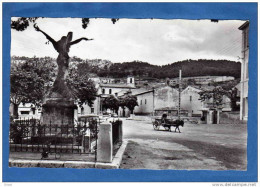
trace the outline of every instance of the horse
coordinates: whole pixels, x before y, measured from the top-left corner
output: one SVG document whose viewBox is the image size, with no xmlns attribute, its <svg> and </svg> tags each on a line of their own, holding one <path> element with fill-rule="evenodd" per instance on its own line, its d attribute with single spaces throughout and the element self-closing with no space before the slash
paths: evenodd
<svg viewBox="0 0 260 187">
<path fill-rule="evenodd" d="M 175 127 L 175 133 L 177 129 L 178 130 L 180 134 L 181 132 L 179 128 L 179 126 L 183 126 L 182 127 L 184 126 L 184 122 L 185 121 L 181 120 L 178 119 L 174 121 L 170 121 L 168 120 L 161 124 L 164 126 L 168 127 L 170 132 L 171 126 Z"/>
</svg>

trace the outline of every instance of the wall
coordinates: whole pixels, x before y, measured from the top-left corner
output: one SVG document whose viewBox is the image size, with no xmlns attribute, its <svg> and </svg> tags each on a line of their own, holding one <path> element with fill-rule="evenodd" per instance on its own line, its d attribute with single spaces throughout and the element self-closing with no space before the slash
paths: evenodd
<svg viewBox="0 0 260 187">
<path fill-rule="evenodd" d="M 178 90 L 175 89 L 168 86 L 164 86 L 166 87 L 163 87 L 155 89 L 154 97 L 155 95 L 154 101 L 155 109 L 157 109 L 167 107 L 174 107 L 178 106 L 178 100 L 179 94 Z"/>
</svg>

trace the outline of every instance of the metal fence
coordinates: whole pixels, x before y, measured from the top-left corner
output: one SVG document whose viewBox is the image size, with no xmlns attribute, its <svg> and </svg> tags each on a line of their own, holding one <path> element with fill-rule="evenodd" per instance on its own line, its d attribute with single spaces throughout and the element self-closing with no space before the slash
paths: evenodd
<svg viewBox="0 0 260 187">
<path fill-rule="evenodd" d="M 49 153 L 62 154 L 95 154 L 95 161 L 97 154 L 97 146 L 98 128 L 99 120 L 90 118 L 83 122 L 79 122 L 75 125 L 62 124 L 58 125 L 51 122 L 48 124 L 41 124 L 39 120 L 34 119 L 24 120 L 20 119 L 10 123 L 10 136 L 9 140 L 10 148 L 10 152 L 38 152 L 42 153 L 42 158 L 47 158 Z"/>
<path fill-rule="evenodd" d="M 122 121 L 118 120 L 117 121 L 113 121 L 112 124 L 112 140 L 113 144 L 116 144 L 119 140 L 119 136 L 123 136 L 119 134 L 123 133 L 119 131 L 122 130 L 119 128 L 122 128 Z"/>
</svg>

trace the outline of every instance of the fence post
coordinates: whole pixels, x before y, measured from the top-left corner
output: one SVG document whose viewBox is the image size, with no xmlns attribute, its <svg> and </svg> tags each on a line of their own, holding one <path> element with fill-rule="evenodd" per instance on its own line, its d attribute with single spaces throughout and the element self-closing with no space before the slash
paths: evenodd
<svg viewBox="0 0 260 187">
<path fill-rule="evenodd" d="M 112 139 L 112 124 L 107 122 L 103 122 L 105 123 L 101 123 L 99 127 L 99 132 L 97 146 L 97 162 L 101 162 L 110 163 L 112 162 L 113 144 Z"/>
<path fill-rule="evenodd" d="M 209 117 L 208 124 L 213 124 L 213 111 L 211 110 L 209 110 Z"/>
<path fill-rule="evenodd" d="M 118 118 L 119 123 L 118 121 L 118 134 L 119 132 L 118 137 L 118 141 L 121 142 L 122 142 L 123 138 L 123 134 L 122 125 L 122 120 L 119 120 Z"/>
</svg>

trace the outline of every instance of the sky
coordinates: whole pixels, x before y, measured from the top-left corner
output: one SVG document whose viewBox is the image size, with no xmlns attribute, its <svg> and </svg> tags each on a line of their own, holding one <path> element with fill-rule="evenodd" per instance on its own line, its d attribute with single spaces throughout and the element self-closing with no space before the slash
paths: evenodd
<svg viewBox="0 0 260 187">
<path fill-rule="evenodd" d="M 62 36 L 66 36 L 69 31 L 73 32 L 73 40 L 83 37 L 95 39 L 91 41 L 83 41 L 71 47 L 69 54 L 71 57 L 76 56 L 83 59 L 105 59 L 114 62 L 129 62 L 137 60 L 156 65 L 164 65 L 188 59 L 225 59 L 235 61 L 240 61 L 242 45 L 242 33 L 238 28 L 246 21 L 234 20 L 230 20 L 215 22 L 208 20 L 185 20 L 143 19 L 121 19 L 114 24 L 110 19 L 90 19 L 90 23 L 86 29 L 82 28 L 81 18 L 38 18 L 37 25 L 57 42 Z M 22 32 L 11 29 L 11 55 L 32 57 L 34 56 L 41 57 L 48 56 L 56 58 L 58 55 L 51 44 L 44 44 L 48 41 L 42 33 L 36 32 L 31 24 L 26 30 Z"/>
</svg>

